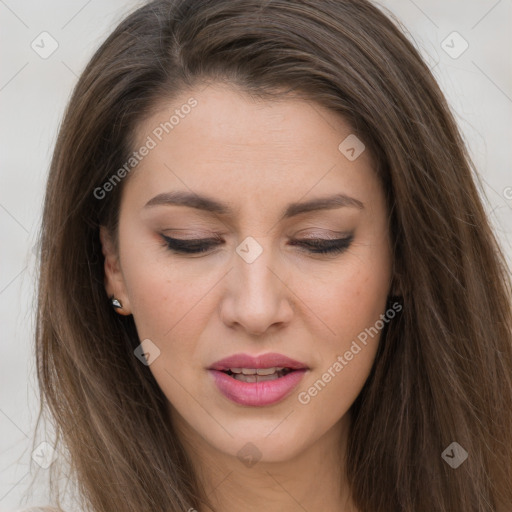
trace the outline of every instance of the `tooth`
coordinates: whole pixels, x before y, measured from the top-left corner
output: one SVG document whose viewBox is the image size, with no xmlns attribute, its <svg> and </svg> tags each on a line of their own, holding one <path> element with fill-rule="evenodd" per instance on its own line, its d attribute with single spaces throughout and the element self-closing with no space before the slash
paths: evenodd
<svg viewBox="0 0 512 512">
<path fill-rule="evenodd" d="M 275 380 L 279 378 L 278 374 L 276 373 L 271 375 L 265 376 L 258 376 L 258 382 L 262 382 L 266 381 Z"/>
<path fill-rule="evenodd" d="M 242 380 L 246 382 L 259 382 L 253 379 L 253 377 L 259 376 L 261 381 L 266 380 L 270 380 L 281 377 L 287 373 L 284 373 L 285 367 L 272 367 L 270 368 L 260 368 L 256 369 L 250 368 L 230 368 L 229 370 L 235 378 L 242 377 L 237 380 Z M 249 380 L 244 377 L 248 376 Z"/>
<path fill-rule="evenodd" d="M 276 372 L 277 370 L 277 368 L 273 367 L 272 368 L 262 369 L 264 368 L 258 369 L 256 370 L 258 375 L 264 375 L 262 376 L 269 375 L 270 375 Z"/>
<path fill-rule="evenodd" d="M 252 383 L 256 383 L 258 378 L 256 375 L 251 375 L 239 374 L 234 377 L 238 380 L 241 380 L 245 382 Z"/>
<path fill-rule="evenodd" d="M 252 375 L 236 374 L 232 376 L 236 380 L 237 380 L 248 383 L 255 383 L 267 381 L 274 380 L 278 378 L 278 375 L 276 374 L 264 376 L 256 375 Z"/>
</svg>

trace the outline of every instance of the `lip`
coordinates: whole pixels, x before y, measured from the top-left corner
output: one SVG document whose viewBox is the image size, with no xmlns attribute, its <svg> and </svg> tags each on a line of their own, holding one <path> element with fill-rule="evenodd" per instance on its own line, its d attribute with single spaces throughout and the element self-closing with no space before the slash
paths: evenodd
<svg viewBox="0 0 512 512">
<path fill-rule="evenodd" d="M 220 392 L 226 397 L 237 404 L 256 407 L 262 407 L 276 403 L 287 397 L 298 384 L 309 369 L 306 365 L 281 354 L 269 353 L 258 356 L 253 356 L 246 354 L 236 354 L 216 362 L 208 370 Z M 270 368 L 272 367 L 283 367 L 295 370 L 283 376 L 274 380 L 252 383 L 240 381 L 223 372 L 231 368 Z"/>
<path fill-rule="evenodd" d="M 209 369 L 212 370 L 224 371 L 233 368 L 247 368 L 262 369 L 274 367 L 286 367 L 294 370 L 309 369 L 306 364 L 300 362 L 278 353 L 268 353 L 257 356 L 252 356 L 248 354 L 239 353 L 220 360 L 211 365 Z"/>
</svg>

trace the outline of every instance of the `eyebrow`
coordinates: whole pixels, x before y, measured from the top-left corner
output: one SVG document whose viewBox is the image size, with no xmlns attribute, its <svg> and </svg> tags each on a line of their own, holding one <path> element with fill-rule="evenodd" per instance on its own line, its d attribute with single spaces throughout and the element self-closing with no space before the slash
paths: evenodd
<svg viewBox="0 0 512 512">
<path fill-rule="evenodd" d="M 226 204 L 222 203 L 207 196 L 197 194 L 184 191 L 174 191 L 172 192 L 162 193 L 154 197 L 145 204 L 144 208 L 166 205 L 173 205 L 184 206 L 197 209 L 219 215 L 226 216 L 233 215 L 234 210 Z M 360 209 L 364 209 L 364 204 L 359 200 L 344 194 L 336 194 L 334 195 L 318 198 L 303 202 L 292 203 L 287 206 L 282 215 L 281 219 L 286 219 L 304 213 L 321 210 L 326 210 L 344 207 L 352 207 Z"/>
</svg>

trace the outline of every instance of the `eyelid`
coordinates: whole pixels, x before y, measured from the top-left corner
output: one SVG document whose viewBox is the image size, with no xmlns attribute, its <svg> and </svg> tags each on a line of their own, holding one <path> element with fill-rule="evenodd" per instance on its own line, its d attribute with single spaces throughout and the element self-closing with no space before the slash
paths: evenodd
<svg viewBox="0 0 512 512">
<path fill-rule="evenodd" d="M 350 237 L 352 233 L 348 232 L 336 232 L 330 231 L 312 232 L 310 231 L 304 234 L 301 234 L 304 230 L 297 233 L 295 237 L 302 239 L 312 239 L 337 240 L 343 238 Z"/>
<path fill-rule="evenodd" d="M 314 227 L 312 228 L 305 228 L 289 236 L 289 238 L 297 238 L 328 239 L 335 240 L 343 237 L 347 237 L 351 235 L 351 231 L 336 231 Z M 185 237 L 188 240 L 205 240 L 216 239 L 221 240 L 222 236 L 226 236 L 228 233 L 208 232 L 208 231 L 198 234 L 191 229 L 168 229 L 161 232 L 162 236 L 167 236 L 163 233 L 170 233 L 173 235 L 179 233 L 180 237 L 185 233 L 191 233 L 198 236 Z M 172 238 L 175 236 L 166 235 Z"/>
<path fill-rule="evenodd" d="M 297 246 L 303 251 L 313 255 L 336 256 L 346 251 L 352 244 L 354 237 L 354 233 L 349 233 L 348 235 L 336 238 L 327 238 L 323 237 L 317 238 L 295 238 L 290 241 L 290 246 Z M 168 250 L 181 255 L 207 255 L 224 241 L 220 238 L 184 239 L 173 238 L 162 234 L 161 235 L 164 240 Z"/>
<path fill-rule="evenodd" d="M 332 241 L 349 238 L 354 234 L 350 232 L 334 232 L 330 231 L 321 233 L 311 232 L 301 235 L 302 231 L 293 236 L 288 237 L 293 240 L 310 240 L 315 241 L 319 240 Z M 211 241 L 222 242 L 223 240 L 222 236 L 217 233 L 206 234 L 198 236 L 188 237 L 172 237 L 168 235 L 164 235 L 165 231 L 160 235 L 167 240 L 182 242 L 213 242 Z M 171 230 L 175 232 L 179 230 Z"/>
<path fill-rule="evenodd" d="M 214 232 L 207 232 L 199 233 L 184 229 L 182 230 L 176 229 L 171 230 L 165 230 L 159 234 L 165 238 L 170 238 L 171 240 L 194 241 L 208 241 L 215 240 L 222 241 L 222 235 L 218 233 Z M 171 232 L 173 236 L 163 234 Z M 175 237 L 174 235 L 179 231 L 179 236 Z M 186 235 L 187 232 L 192 234 L 192 236 Z"/>
</svg>

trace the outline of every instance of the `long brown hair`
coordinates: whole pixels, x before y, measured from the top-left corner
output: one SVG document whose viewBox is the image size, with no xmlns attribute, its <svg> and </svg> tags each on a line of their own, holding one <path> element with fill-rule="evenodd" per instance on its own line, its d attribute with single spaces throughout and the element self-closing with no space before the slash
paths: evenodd
<svg viewBox="0 0 512 512">
<path fill-rule="evenodd" d="M 77 83 L 59 133 L 48 180 L 41 234 L 41 253 L 36 342 L 37 370 L 41 393 L 40 419 L 47 408 L 55 425 L 56 437 L 83 506 L 96 512 L 175 511 L 204 508 L 207 498 L 166 413 L 166 399 L 149 370 L 132 353 L 140 342 L 132 318 L 115 314 L 105 293 L 103 261 L 98 232 L 101 224 L 116 233 L 120 196 L 129 175 L 100 200 L 95 193 L 126 162 L 134 150 L 135 130 L 160 100 L 171 99 L 202 81 L 227 81 L 268 100 L 291 91 L 341 114 L 374 156 L 388 203 L 394 259 L 394 281 L 403 296 L 403 312 L 383 335 L 372 371 L 353 407 L 346 469 L 355 505 L 363 512 L 492 512 L 500 505 L 512 511 L 512 331 L 510 275 L 479 196 L 478 179 L 447 103 L 429 69 L 392 16 L 364 0 L 156 0 L 131 13 L 98 49 Z M 469 454 L 467 460 L 455 470 L 440 455 L 455 441 Z M 52 489 L 60 505 L 57 481 L 62 463 L 52 464 Z"/>
</svg>

